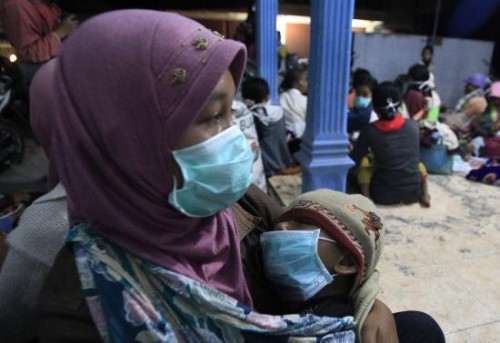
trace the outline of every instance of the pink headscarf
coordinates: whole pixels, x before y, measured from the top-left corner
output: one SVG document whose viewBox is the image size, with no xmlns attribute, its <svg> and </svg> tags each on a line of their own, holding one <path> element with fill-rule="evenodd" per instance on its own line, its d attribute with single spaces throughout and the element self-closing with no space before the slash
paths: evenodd
<svg viewBox="0 0 500 343">
<path fill-rule="evenodd" d="M 107 13 L 88 20 L 68 38 L 58 59 L 54 86 L 55 124 L 51 152 L 57 160 L 57 170 L 68 194 L 68 206 L 71 223 L 87 222 L 101 234 L 128 251 L 176 272 L 206 283 L 251 306 L 251 301 L 243 275 L 237 227 L 230 208 L 206 218 L 189 218 L 177 211 L 168 204 L 167 198 L 173 186 L 172 148 L 205 104 L 224 72 L 229 68 L 238 87 L 245 63 L 245 46 L 234 41 L 226 40 L 196 22 L 173 13 L 138 10 L 127 10 Z"/>
</svg>

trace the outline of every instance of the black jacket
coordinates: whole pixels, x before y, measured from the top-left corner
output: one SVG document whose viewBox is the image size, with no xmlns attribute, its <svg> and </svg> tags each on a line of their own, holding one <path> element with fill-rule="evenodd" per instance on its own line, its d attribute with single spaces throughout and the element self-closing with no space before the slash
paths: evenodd
<svg viewBox="0 0 500 343">
<path fill-rule="evenodd" d="M 388 132 L 384 132 L 380 130 L 373 124 L 365 127 L 361 132 L 353 152 L 352 157 L 358 166 L 362 158 L 370 152 L 374 155 L 375 171 L 370 184 L 370 195 L 375 203 L 387 205 L 401 203 L 412 203 L 417 202 L 422 190 L 422 178 L 418 166 L 420 158 L 419 137 L 419 132 L 418 125 L 415 121 L 410 119 L 405 121 L 402 127 L 396 130 Z"/>
</svg>

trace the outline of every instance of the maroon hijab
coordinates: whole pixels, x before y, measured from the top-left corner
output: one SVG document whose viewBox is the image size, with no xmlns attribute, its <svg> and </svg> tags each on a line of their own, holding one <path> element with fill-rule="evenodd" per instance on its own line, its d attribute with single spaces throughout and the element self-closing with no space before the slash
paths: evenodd
<svg viewBox="0 0 500 343">
<path fill-rule="evenodd" d="M 68 38 L 57 61 L 54 89 L 54 133 L 51 152 L 57 160 L 57 171 L 68 194 L 68 209 L 72 223 L 87 222 L 100 233 L 126 250 L 169 269 L 206 283 L 250 305 L 251 301 L 244 279 L 240 254 L 238 230 L 230 208 L 206 218 L 189 218 L 177 211 L 168 204 L 167 198 L 173 186 L 172 159 L 171 149 L 205 104 L 224 72 L 229 68 L 238 87 L 245 62 L 245 50 L 242 44 L 225 39 L 194 21 L 173 13 L 138 10 L 128 10 L 107 13 L 88 20 Z"/>
</svg>

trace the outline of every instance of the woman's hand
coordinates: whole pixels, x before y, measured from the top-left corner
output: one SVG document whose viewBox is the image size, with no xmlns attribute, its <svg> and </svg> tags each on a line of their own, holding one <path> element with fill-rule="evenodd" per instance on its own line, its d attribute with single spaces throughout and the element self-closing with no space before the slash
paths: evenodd
<svg viewBox="0 0 500 343">
<path fill-rule="evenodd" d="M 393 314 L 386 305 L 377 299 L 374 304 L 363 325 L 362 330 L 362 336 L 361 343 L 399 343 L 397 330 Z"/>
<path fill-rule="evenodd" d="M 77 20 L 75 15 L 72 14 L 62 20 L 54 32 L 59 38 L 61 40 L 62 40 L 75 30 L 78 25 L 78 20 Z"/>
</svg>

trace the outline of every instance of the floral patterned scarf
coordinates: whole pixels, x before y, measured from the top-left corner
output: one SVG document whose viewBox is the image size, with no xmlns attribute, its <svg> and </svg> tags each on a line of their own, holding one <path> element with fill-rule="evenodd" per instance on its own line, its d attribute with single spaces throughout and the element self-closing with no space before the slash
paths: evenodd
<svg viewBox="0 0 500 343">
<path fill-rule="evenodd" d="M 73 245 L 83 293 L 96 326 L 104 342 L 259 342 L 263 341 L 270 342 L 354 342 L 353 321 L 352 317 L 335 318 L 329 317 L 319 317 L 309 314 L 297 314 L 278 316 L 260 314 L 233 298 L 209 286 L 126 252 L 96 233 L 89 225 L 77 224 L 71 228 L 66 240 Z"/>
</svg>

